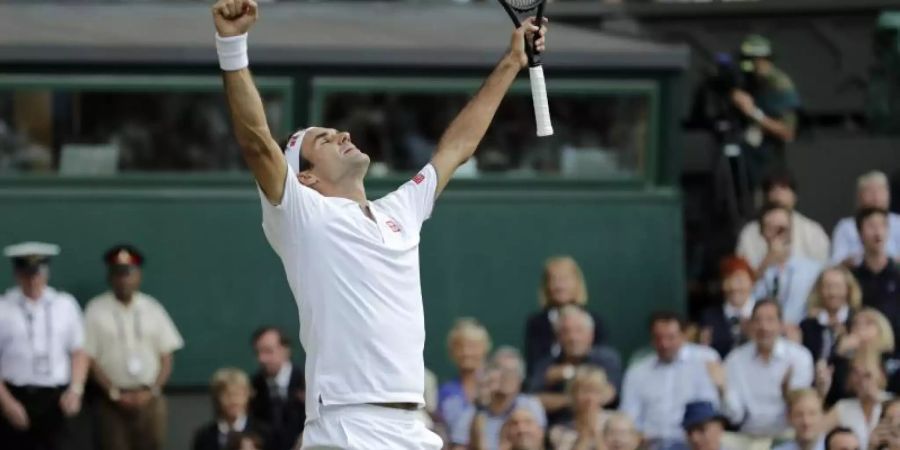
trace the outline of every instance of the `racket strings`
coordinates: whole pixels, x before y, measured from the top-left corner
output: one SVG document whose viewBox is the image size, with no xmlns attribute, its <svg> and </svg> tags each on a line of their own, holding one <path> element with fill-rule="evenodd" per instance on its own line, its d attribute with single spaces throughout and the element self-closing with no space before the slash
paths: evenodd
<svg viewBox="0 0 900 450">
<path fill-rule="evenodd" d="M 518 12 L 522 13 L 536 9 L 544 0 L 501 0 L 513 9 Z"/>
</svg>

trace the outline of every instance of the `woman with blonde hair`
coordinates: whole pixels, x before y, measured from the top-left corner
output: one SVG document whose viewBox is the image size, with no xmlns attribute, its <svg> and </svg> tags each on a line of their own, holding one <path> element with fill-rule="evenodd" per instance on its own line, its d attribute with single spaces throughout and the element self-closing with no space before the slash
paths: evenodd
<svg viewBox="0 0 900 450">
<path fill-rule="evenodd" d="M 491 349 L 491 341 L 488 331 L 476 320 L 472 318 L 459 318 L 448 334 L 447 341 L 448 351 L 457 371 L 457 377 L 442 384 L 438 391 L 438 413 L 441 419 L 448 429 L 452 429 L 463 412 L 472 405 L 478 390 L 478 382 L 488 354 Z"/>
<path fill-rule="evenodd" d="M 571 256 L 555 256 L 548 259 L 545 263 L 538 296 L 541 310 L 532 314 L 527 321 L 525 333 L 525 356 L 528 376 L 530 377 L 536 364 L 549 356 L 558 356 L 560 349 L 556 335 L 556 325 L 559 315 L 559 308 L 572 304 L 585 308 L 588 300 L 587 288 L 582 270 Z M 602 344 L 605 339 L 605 330 L 599 317 L 588 310 L 594 321 L 594 345 Z"/>
<path fill-rule="evenodd" d="M 598 368 L 586 366 L 577 371 L 568 388 L 574 417 L 571 422 L 553 426 L 549 432 L 549 440 L 552 450 L 590 450 L 602 448 L 603 429 L 611 412 L 607 412 L 603 408 L 614 400 L 616 393 L 616 389 L 609 381 L 604 371 Z"/>
<path fill-rule="evenodd" d="M 253 392 L 249 378 L 244 372 L 236 368 L 223 368 L 215 371 L 210 384 L 210 391 L 215 417 L 213 421 L 199 429 L 195 434 L 192 447 L 193 450 L 226 450 L 240 436 L 256 436 L 264 443 L 262 447 L 267 448 L 270 437 L 270 430 L 266 425 L 255 421 L 248 415 L 248 405 Z"/>
<path fill-rule="evenodd" d="M 824 386 L 819 386 L 820 392 L 827 392 L 826 405 L 833 405 L 840 399 L 852 397 L 852 393 L 846 388 L 851 369 L 851 362 L 856 354 L 862 352 L 873 352 L 881 357 L 889 380 L 898 375 L 895 364 L 891 358 L 894 352 L 894 331 L 887 319 L 882 313 L 872 307 L 864 307 L 852 318 L 849 331 L 839 338 L 829 362 L 833 370 L 833 374 Z"/>
<path fill-rule="evenodd" d="M 845 266 L 832 266 L 822 271 L 817 279 L 808 301 L 809 317 L 800 322 L 800 328 L 802 335 L 802 343 L 812 354 L 814 361 L 825 360 L 829 359 L 839 338 L 846 334 L 853 316 L 862 305 L 862 294 L 859 284 L 851 272 Z"/>
<path fill-rule="evenodd" d="M 847 382 L 849 391 L 853 393 L 853 397 L 839 400 L 829 412 L 826 419 L 829 428 L 840 426 L 851 428 L 860 440 L 860 448 L 867 448 L 868 438 L 879 422 L 881 415 L 883 402 L 892 397 L 885 390 L 887 382 L 881 359 L 881 355 L 874 347 L 857 352 L 852 359 L 850 374 Z"/>
</svg>

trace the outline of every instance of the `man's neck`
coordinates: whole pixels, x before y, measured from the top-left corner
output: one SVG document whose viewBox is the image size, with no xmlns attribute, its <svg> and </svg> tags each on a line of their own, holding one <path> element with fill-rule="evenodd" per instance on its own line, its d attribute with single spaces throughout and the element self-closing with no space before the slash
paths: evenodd
<svg viewBox="0 0 900 450">
<path fill-rule="evenodd" d="M 867 252 L 864 256 L 864 263 L 867 268 L 871 271 L 877 273 L 882 271 L 886 267 L 889 262 L 889 258 L 883 249 L 877 252 Z"/>
<path fill-rule="evenodd" d="M 364 184 L 362 178 L 350 182 L 333 184 L 328 186 L 321 186 L 319 192 L 323 195 L 329 197 L 336 197 L 345 198 L 353 201 L 364 207 L 368 205 Z"/>
<path fill-rule="evenodd" d="M 562 358 L 564 363 L 579 365 L 585 358 L 587 354 L 574 355 L 566 354 L 564 353 Z"/>
<path fill-rule="evenodd" d="M 41 288 L 28 292 L 23 289 L 22 292 L 23 296 L 30 302 L 36 302 L 42 297 L 44 292 L 44 288 Z"/>
<path fill-rule="evenodd" d="M 814 450 L 818 441 L 818 437 L 809 440 L 798 438 L 796 440 L 798 447 L 802 450 Z"/>
<path fill-rule="evenodd" d="M 114 296 L 118 302 L 122 303 L 123 305 L 127 306 L 131 304 L 134 297 L 134 294 L 122 294 L 114 293 Z"/>
<path fill-rule="evenodd" d="M 757 356 L 761 359 L 766 361 L 770 360 L 774 352 L 774 344 L 770 345 L 761 345 L 757 343 L 756 347 L 757 349 Z"/>
</svg>

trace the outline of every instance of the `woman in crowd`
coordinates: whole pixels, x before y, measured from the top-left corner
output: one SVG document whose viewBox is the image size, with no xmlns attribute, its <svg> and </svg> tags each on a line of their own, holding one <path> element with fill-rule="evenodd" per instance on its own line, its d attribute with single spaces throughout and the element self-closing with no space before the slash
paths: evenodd
<svg viewBox="0 0 900 450">
<path fill-rule="evenodd" d="M 457 377 L 441 385 L 438 392 L 438 413 L 441 419 L 448 429 L 452 429 L 457 420 L 466 409 L 472 405 L 478 389 L 478 381 L 486 359 L 491 347 L 490 337 L 486 329 L 477 320 L 470 318 L 460 318 L 448 334 L 447 343 L 450 356 L 457 369 Z"/>
<path fill-rule="evenodd" d="M 238 448 L 246 448 L 248 444 L 243 437 L 255 436 L 258 441 L 262 443 L 262 449 L 268 449 L 269 430 L 264 424 L 253 421 L 248 415 L 248 406 L 252 393 L 252 388 L 248 377 L 241 369 L 231 368 L 224 368 L 216 371 L 212 378 L 210 389 L 216 419 L 198 430 L 195 435 L 192 446 L 193 450 L 224 450 L 238 445 Z"/>
<path fill-rule="evenodd" d="M 860 440 L 861 448 L 866 448 L 869 436 L 876 427 L 882 414 L 882 403 L 891 397 L 885 390 L 886 380 L 882 364 L 880 353 L 871 349 L 857 352 L 852 359 L 848 385 L 849 391 L 855 396 L 839 400 L 828 413 L 827 422 L 830 428 L 841 426 L 852 429 Z"/>
<path fill-rule="evenodd" d="M 612 402 L 616 394 L 616 389 L 609 381 L 604 371 L 594 367 L 583 367 L 577 371 L 569 386 L 569 394 L 572 400 L 572 406 L 574 417 L 570 423 L 558 425 L 551 428 L 549 434 L 549 441 L 553 450 L 591 450 L 603 448 L 603 430 L 610 414 L 602 408 Z"/>
<path fill-rule="evenodd" d="M 854 314 L 862 305 L 862 294 L 858 283 L 850 271 L 843 266 L 835 266 L 826 269 L 819 275 L 808 302 L 810 316 L 800 323 L 800 328 L 802 335 L 802 343 L 812 354 L 814 361 L 828 360 L 838 340 L 846 334 Z"/>
<path fill-rule="evenodd" d="M 549 259 L 545 263 L 541 286 L 539 292 L 539 299 L 542 310 L 533 314 L 528 318 L 525 333 L 525 354 L 528 377 L 532 375 L 535 364 L 549 356 L 557 356 L 560 350 L 556 339 L 555 326 L 558 316 L 558 309 L 563 306 L 573 304 L 584 307 L 588 299 L 587 289 L 583 274 L 576 261 L 571 256 L 557 256 Z M 595 324 L 594 335 L 594 344 L 602 344 L 605 338 L 605 330 L 599 317 L 591 312 Z"/>
<path fill-rule="evenodd" d="M 700 322 L 700 342 L 715 349 L 720 355 L 724 359 L 733 347 L 743 344 L 746 340 L 746 328 L 750 318 L 755 301 L 752 294 L 754 283 L 754 272 L 750 265 L 745 259 L 735 256 L 731 256 L 722 260 L 720 267 L 720 275 L 723 300 L 722 304 L 713 306 L 706 309 L 701 313 Z"/>
<path fill-rule="evenodd" d="M 849 332 L 839 338 L 829 362 L 834 374 L 824 383 L 817 381 L 820 392 L 827 392 L 826 399 L 826 405 L 834 405 L 838 400 L 852 396 L 847 387 L 847 383 L 850 373 L 851 361 L 856 353 L 871 351 L 882 356 L 883 361 L 888 361 L 894 350 L 894 332 L 885 316 L 876 309 L 867 307 L 862 309 L 852 318 Z M 886 367 L 886 373 L 896 375 L 893 367 Z"/>
</svg>

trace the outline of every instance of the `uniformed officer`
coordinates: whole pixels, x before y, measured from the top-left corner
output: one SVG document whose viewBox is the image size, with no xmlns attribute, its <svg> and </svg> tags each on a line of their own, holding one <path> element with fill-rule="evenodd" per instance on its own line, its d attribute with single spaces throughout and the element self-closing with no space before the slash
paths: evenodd
<svg viewBox="0 0 900 450">
<path fill-rule="evenodd" d="M 760 35 L 750 35 L 745 38 L 740 47 L 741 67 L 746 74 L 744 86 L 731 92 L 734 105 L 746 116 L 746 125 L 744 129 L 744 145 L 749 165 L 751 188 L 755 189 L 766 172 L 776 167 L 783 166 L 785 145 L 793 141 L 796 134 L 797 112 L 800 107 L 800 98 L 790 77 L 773 64 L 774 51 L 769 40 Z"/>
<path fill-rule="evenodd" d="M 163 306 L 154 298 L 139 291 L 142 279 L 143 255 L 132 245 L 118 245 L 107 251 L 103 258 L 108 268 L 108 282 L 111 289 L 91 300 L 86 307 L 86 338 L 85 349 L 91 360 L 92 376 L 105 393 L 98 403 L 99 433 L 102 448 L 109 450 L 129 450 L 134 449 L 161 450 L 164 446 L 167 411 L 162 391 L 171 373 L 173 352 L 183 347 L 182 338 Z"/>
<path fill-rule="evenodd" d="M 77 414 L 80 410 L 88 362 L 82 349 L 84 337 L 81 310 L 75 299 L 70 295 L 47 286 L 50 257 L 59 255 L 59 247 L 52 244 L 28 242 L 4 248 L 4 255 L 12 259 L 17 286 L 7 290 L 0 302 L 0 387 L 0 404 L 3 413 L 0 422 L 0 448 L 12 450 L 47 450 L 59 448 L 66 434 L 66 418 Z"/>
</svg>

